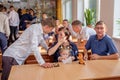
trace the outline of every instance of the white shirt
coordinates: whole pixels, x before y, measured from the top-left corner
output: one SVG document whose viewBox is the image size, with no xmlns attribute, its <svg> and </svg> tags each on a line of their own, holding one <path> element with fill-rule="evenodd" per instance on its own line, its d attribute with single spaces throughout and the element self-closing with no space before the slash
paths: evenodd
<svg viewBox="0 0 120 80">
<path fill-rule="evenodd" d="M 72 25 L 70 23 L 67 28 L 68 28 L 72 36 L 75 36 L 76 34 L 73 30 Z"/>
<path fill-rule="evenodd" d="M 8 48 L 4 53 L 3 56 L 7 56 L 12 57 L 17 61 L 19 65 L 23 64 L 26 58 L 32 53 L 34 54 L 39 64 L 44 64 L 45 62 L 42 57 L 40 53 L 39 48 L 38 46 L 40 45 L 46 49 L 48 49 L 48 47 L 44 39 L 43 38 L 43 32 L 41 24 L 34 24 L 32 25 L 24 31 L 22 35 L 21 35 L 17 41 L 16 41 L 9 47 Z"/>
<path fill-rule="evenodd" d="M 10 34 L 9 23 L 8 17 L 2 12 L 0 12 L 0 32 L 4 33 L 4 35 L 5 33 L 8 38 Z"/>
<path fill-rule="evenodd" d="M 10 26 L 15 26 L 16 27 L 17 25 L 18 27 L 20 22 L 18 13 L 14 10 L 12 10 L 11 12 L 10 10 L 9 16 L 8 14 L 9 18 Z"/>
<path fill-rule="evenodd" d="M 77 33 L 76 36 L 78 39 L 87 40 L 88 40 L 90 36 L 96 34 L 95 30 L 92 28 L 87 27 L 83 27 L 80 33 Z"/>
</svg>

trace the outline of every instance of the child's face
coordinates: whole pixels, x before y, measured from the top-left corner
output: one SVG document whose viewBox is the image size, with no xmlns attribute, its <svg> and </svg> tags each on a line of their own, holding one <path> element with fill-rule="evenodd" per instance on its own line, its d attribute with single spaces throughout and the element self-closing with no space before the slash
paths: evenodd
<svg viewBox="0 0 120 80">
<path fill-rule="evenodd" d="M 60 54 L 60 56 L 64 58 L 68 58 L 69 56 L 69 52 L 67 50 L 63 50 Z"/>
</svg>

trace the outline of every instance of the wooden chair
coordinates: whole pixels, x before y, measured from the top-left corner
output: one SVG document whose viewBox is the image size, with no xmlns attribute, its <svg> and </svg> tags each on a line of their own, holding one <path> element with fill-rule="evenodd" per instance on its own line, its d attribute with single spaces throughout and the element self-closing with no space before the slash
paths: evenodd
<svg viewBox="0 0 120 80">
<path fill-rule="evenodd" d="M 82 53 L 84 57 L 85 49 L 85 45 L 87 41 L 88 40 L 79 40 L 74 37 L 73 36 L 72 40 L 77 46 L 80 54 L 81 53 Z M 88 53 L 88 60 L 90 60 L 91 50 L 89 50 Z"/>
<path fill-rule="evenodd" d="M 47 53 L 47 51 L 43 48 L 40 47 L 40 52 L 42 56 L 46 63 L 47 62 L 53 62 L 53 56 L 49 56 Z M 33 64 L 38 63 L 34 55 L 32 54 L 26 59 L 25 64 Z"/>
</svg>

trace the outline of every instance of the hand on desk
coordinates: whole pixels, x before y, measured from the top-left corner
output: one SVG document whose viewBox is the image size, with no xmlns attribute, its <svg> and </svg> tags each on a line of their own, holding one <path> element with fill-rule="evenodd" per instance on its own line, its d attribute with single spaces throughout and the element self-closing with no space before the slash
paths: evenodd
<svg viewBox="0 0 120 80">
<path fill-rule="evenodd" d="M 51 63 L 45 63 L 40 66 L 46 68 L 51 68 L 55 66 Z"/>
<path fill-rule="evenodd" d="M 90 57 L 91 60 L 97 60 L 101 57 L 97 54 L 92 54 Z"/>
</svg>

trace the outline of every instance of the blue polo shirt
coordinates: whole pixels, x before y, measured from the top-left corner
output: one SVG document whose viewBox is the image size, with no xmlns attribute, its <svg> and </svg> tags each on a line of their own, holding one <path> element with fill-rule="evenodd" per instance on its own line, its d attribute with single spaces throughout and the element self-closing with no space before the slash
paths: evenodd
<svg viewBox="0 0 120 80">
<path fill-rule="evenodd" d="M 71 52 L 70 50 L 71 55 L 75 57 L 75 61 L 76 59 L 77 61 L 78 49 L 75 43 L 74 43 L 70 41 L 69 42 L 70 46 L 72 47 Z M 58 62 L 58 57 L 60 56 L 59 51 L 59 47 L 53 55 L 53 60 L 54 62 Z M 54 42 L 50 48 L 48 50 L 57 44 L 57 42 Z"/>
<path fill-rule="evenodd" d="M 90 48 L 92 52 L 94 55 L 94 53 L 102 56 L 116 53 L 118 52 L 115 46 L 115 45 L 112 40 L 108 35 L 105 35 L 102 39 L 98 40 L 97 37 L 97 35 L 92 35 L 87 42 L 85 46 L 87 50 L 90 50 Z"/>
</svg>

